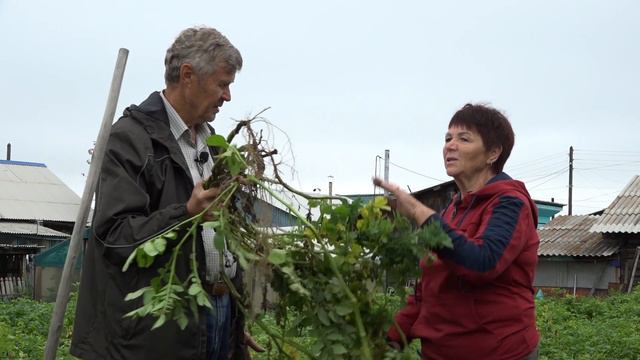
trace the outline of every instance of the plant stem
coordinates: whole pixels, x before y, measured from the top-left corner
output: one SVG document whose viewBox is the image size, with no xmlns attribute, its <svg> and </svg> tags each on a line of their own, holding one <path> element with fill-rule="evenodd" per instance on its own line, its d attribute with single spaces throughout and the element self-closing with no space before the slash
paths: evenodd
<svg viewBox="0 0 640 360">
<path fill-rule="evenodd" d="M 311 196 L 296 189 L 292 187 L 282 180 L 279 174 L 275 173 L 276 180 L 271 179 L 264 177 L 262 179 L 263 181 L 283 186 L 287 190 L 308 200 L 338 200 L 343 203 L 347 203 L 352 200 L 349 197 L 329 195 L 315 196 Z"/>
</svg>

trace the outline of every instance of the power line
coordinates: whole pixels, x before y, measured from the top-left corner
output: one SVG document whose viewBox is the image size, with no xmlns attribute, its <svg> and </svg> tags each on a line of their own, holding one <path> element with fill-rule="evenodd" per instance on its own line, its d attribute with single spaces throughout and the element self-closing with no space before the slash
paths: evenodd
<svg viewBox="0 0 640 360">
<path fill-rule="evenodd" d="M 547 178 L 555 175 L 564 173 L 568 170 L 568 166 L 566 166 L 562 168 L 553 172 L 547 174 L 532 178 L 533 179 L 528 179 L 527 182 L 532 183 L 530 182 L 535 182 L 546 179 Z"/>
<path fill-rule="evenodd" d="M 578 168 L 583 171 L 591 170 L 595 170 L 607 168 L 625 166 L 633 164 L 640 164 L 640 161 L 627 161 L 629 162 L 625 162 L 610 164 L 598 166 L 594 166 L 589 168 Z M 633 168 L 629 169 L 632 170 Z"/>
<path fill-rule="evenodd" d="M 593 153 L 614 154 L 640 154 L 640 152 L 633 151 L 619 150 L 599 150 L 579 149 L 574 149 L 574 151 L 584 152 L 589 153 Z"/>
<path fill-rule="evenodd" d="M 393 162 L 389 161 L 390 164 L 394 166 L 404 170 L 423 177 L 440 182 L 446 182 L 446 180 L 439 179 L 426 175 L 397 164 Z"/>
<path fill-rule="evenodd" d="M 591 200 L 597 198 L 607 196 L 616 195 L 620 193 L 617 191 L 615 192 L 604 193 L 586 198 L 577 200 L 574 200 L 574 202 L 582 202 Z"/>
<path fill-rule="evenodd" d="M 553 174 L 546 175 L 552 177 L 549 178 L 545 181 L 537 185 L 531 187 L 530 190 L 534 189 L 560 176 L 560 175 L 564 175 L 567 169 L 562 170 L 564 171 L 559 172 L 554 176 L 551 176 Z M 541 178 L 537 180 L 541 180 L 544 178 Z"/>
<path fill-rule="evenodd" d="M 566 156 L 566 153 L 562 152 L 563 153 L 556 153 L 548 155 L 538 158 L 509 166 L 510 169 L 516 169 L 518 168 L 530 166 L 531 164 L 536 163 L 543 162 L 548 160 Z"/>
<path fill-rule="evenodd" d="M 508 172 L 513 175 L 520 178 L 526 178 L 528 177 L 546 173 L 554 172 L 567 167 L 566 160 L 561 162 L 554 163 L 547 166 L 533 167 L 529 169 L 525 169 L 513 171 L 510 169 L 508 169 Z"/>
</svg>

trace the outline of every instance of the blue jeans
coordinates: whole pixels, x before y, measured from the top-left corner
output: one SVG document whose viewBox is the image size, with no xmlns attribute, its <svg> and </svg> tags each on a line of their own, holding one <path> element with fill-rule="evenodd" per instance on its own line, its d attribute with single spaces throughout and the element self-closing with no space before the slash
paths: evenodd
<svg viewBox="0 0 640 360">
<path fill-rule="evenodd" d="M 216 360 L 227 359 L 229 355 L 231 320 L 230 297 L 228 293 L 220 296 L 209 296 L 210 301 L 213 309 L 207 311 L 207 351 L 206 360 Z"/>
</svg>

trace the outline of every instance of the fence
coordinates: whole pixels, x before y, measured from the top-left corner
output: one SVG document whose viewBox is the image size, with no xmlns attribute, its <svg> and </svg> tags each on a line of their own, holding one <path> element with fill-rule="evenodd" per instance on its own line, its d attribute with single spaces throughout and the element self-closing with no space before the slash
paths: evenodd
<svg viewBox="0 0 640 360">
<path fill-rule="evenodd" d="M 16 276 L 8 276 L 4 277 L 0 277 L 0 298 L 8 298 L 15 297 L 25 292 L 25 287 L 26 285 L 22 277 Z"/>
</svg>

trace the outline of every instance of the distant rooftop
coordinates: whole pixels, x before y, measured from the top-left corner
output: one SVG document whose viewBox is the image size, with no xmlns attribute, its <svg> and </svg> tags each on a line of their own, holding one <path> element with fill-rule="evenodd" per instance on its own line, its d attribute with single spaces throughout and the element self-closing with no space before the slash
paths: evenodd
<svg viewBox="0 0 640 360">
<path fill-rule="evenodd" d="M 43 163 L 29 162 L 22 161 L 4 160 L 0 160 L 0 164 L 14 165 L 29 166 L 41 167 L 45 167 L 47 166 Z"/>
<path fill-rule="evenodd" d="M 593 232 L 618 233 L 640 233 L 640 176 L 635 175 L 628 184 L 610 205 L 604 211 L 600 218 L 593 225 L 589 231 Z"/>
<path fill-rule="evenodd" d="M 6 160 L 0 160 L 0 219 L 21 220 L 46 220 L 53 221 L 74 222 L 80 205 L 80 197 L 76 194 L 42 163 Z"/>
<path fill-rule="evenodd" d="M 591 227 L 599 218 L 598 216 L 582 215 L 575 216 L 559 216 L 549 222 L 542 228 L 538 230 L 540 241 L 538 256 L 583 256 L 592 257 L 609 256 L 617 252 L 619 248 L 619 244 L 611 240 L 604 238 L 602 233 L 593 233 L 588 231 Z"/>
<path fill-rule="evenodd" d="M 14 234 L 29 235 L 33 235 L 46 236 L 58 238 L 66 238 L 70 235 L 49 228 L 41 225 L 37 223 L 27 222 L 4 221 L 0 221 L 0 233 Z"/>
</svg>

